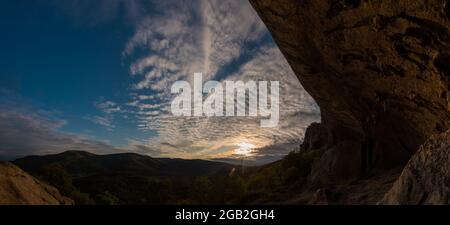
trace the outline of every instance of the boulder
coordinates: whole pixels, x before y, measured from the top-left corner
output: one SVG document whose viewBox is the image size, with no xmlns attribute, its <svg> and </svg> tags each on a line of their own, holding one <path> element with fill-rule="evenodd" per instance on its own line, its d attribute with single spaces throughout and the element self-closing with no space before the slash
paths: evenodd
<svg viewBox="0 0 450 225">
<path fill-rule="evenodd" d="M 327 149 L 328 147 L 333 145 L 332 135 L 331 135 L 329 130 L 321 124 L 319 123 L 312 123 L 306 130 L 304 140 L 300 147 L 301 151 L 306 151 L 323 149 Z"/>
<path fill-rule="evenodd" d="M 6 162 L 0 162 L 0 205 L 66 205 L 73 204 L 73 201 L 61 195 L 57 189 L 44 183 L 28 174 L 13 164 Z"/>
<path fill-rule="evenodd" d="M 379 203 L 384 204 L 450 204 L 450 131 L 434 136 L 427 141 L 411 159 L 403 170 L 400 176 L 388 193 L 384 197 Z"/>
</svg>

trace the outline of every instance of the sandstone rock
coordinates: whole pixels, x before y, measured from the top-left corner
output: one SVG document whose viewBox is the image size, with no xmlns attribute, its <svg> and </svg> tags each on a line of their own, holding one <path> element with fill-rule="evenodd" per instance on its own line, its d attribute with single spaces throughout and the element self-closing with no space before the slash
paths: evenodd
<svg viewBox="0 0 450 225">
<path fill-rule="evenodd" d="M 327 205 L 329 204 L 328 201 L 326 190 L 318 189 L 314 194 L 311 199 L 308 203 L 310 205 Z"/>
<path fill-rule="evenodd" d="M 401 172 L 401 168 L 396 168 L 378 175 L 375 175 L 368 178 L 344 182 L 336 185 L 331 185 L 327 187 L 316 187 L 310 186 L 310 188 L 285 202 L 287 204 L 293 205 L 302 204 L 311 204 L 315 205 L 319 204 L 340 205 L 372 205 L 377 204 L 392 187 L 394 182 L 397 180 Z"/>
<path fill-rule="evenodd" d="M 61 196 L 57 189 L 46 184 L 31 176 L 19 168 L 8 162 L 0 162 L 0 205 L 57 205 L 64 204 L 62 205 L 73 204 L 73 201 L 65 197 Z"/>
<path fill-rule="evenodd" d="M 327 149 L 328 147 L 333 145 L 332 135 L 331 134 L 329 130 L 321 124 L 319 123 L 312 123 L 307 129 L 305 133 L 304 141 L 301 145 L 301 151 L 305 151 L 323 149 Z"/>
<path fill-rule="evenodd" d="M 321 158 L 314 162 L 311 169 L 311 173 L 308 178 L 308 183 L 311 189 L 318 188 L 326 186 L 330 184 L 338 183 L 343 181 L 348 180 L 359 178 L 361 171 L 361 162 L 360 145 L 356 145 L 354 142 L 348 141 L 343 141 L 333 147 L 329 149 L 323 154 Z"/>
<path fill-rule="evenodd" d="M 449 12 L 450 4 L 448 0 L 411 1 L 407 0 L 249 0 L 267 26 L 276 42 L 304 87 L 317 102 L 321 109 L 322 125 L 331 131 L 333 143 L 338 146 L 340 142 L 350 143 L 361 151 L 340 149 L 351 154 L 360 154 L 361 159 L 353 161 L 341 160 L 332 164 L 337 167 L 361 168 L 360 172 L 367 175 L 374 170 L 389 170 L 405 164 L 424 141 L 434 134 L 440 133 L 450 128 L 450 16 Z M 340 155 L 339 150 L 334 150 L 335 155 Z"/>
<path fill-rule="evenodd" d="M 424 144 L 408 163 L 401 175 L 392 188 L 384 197 L 380 204 L 450 204 L 450 130 L 442 134 L 434 136 Z"/>
</svg>

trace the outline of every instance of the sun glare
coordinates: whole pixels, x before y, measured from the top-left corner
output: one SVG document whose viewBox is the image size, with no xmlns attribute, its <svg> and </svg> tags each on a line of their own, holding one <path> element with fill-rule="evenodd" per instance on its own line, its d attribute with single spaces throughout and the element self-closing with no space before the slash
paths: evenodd
<svg viewBox="0 0 450 225">
<path fill-rule="evenodd" d="M 255 147 L 255 145 L 245 142 L 243 142 L 239 144 L 239 148 L 237 149 L 236 149 L 235 153 L 242 156 L 250 156 L 252 152 L 252 151 Z"/>
</svg>

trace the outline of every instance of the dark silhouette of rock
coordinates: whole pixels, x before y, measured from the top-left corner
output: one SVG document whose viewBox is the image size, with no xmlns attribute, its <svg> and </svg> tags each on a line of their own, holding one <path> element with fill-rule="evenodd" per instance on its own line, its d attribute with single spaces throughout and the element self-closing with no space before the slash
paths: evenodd
<svg viewBox="0 0 450 225">
<path fill-rule="evenodd" d="M 423 145 L 407 164 L 398 180 L 394 184 L 392 188 L 384 197 L 380 204 L 450 204 L 450 130 L 446 132 L 431 138 Z"/>
<path fill-rule="evenodd" d="M 397 0 L 249 0 L 271 32 L 274 39 L 304 87 L 312 96 L 321 108 L 322 126 L 330 131 L 333 146 L 329 146 L 330 151 L 324 154 L 315 177 L 330 176 L 337 180 L 344 180 L 350 178 L 367 177 L 378 171 L 386 171 L 399 166 L 404 166 L 422 143 L 432 135 L 442 132 L 450 128 L 450 56 L 450 18 L 448 12 L 448 1 L 444 0 L 418 1 Z"/>
<path fill-rule="evenodd" d="M 59 205 L 63 204 L 64 205 L 73 204 L 73 201 L 61 195 L 57 189 L 46 184 L 33 177 L 11 163 L 5 162 L 0 162 L 0 205 Z"/>
<path fill-rule="evenodd" d="M 327 150 L 319 159 L 314 162 L 311 169 L 311 173 L 308 178 L 311 188 L 319 188 L 331 184 L 338 183 L 344 180 L 350 180 L 359 178 L 361 168 L 359 163 L 354 163 L 355 161 L 359 162 L 361 156 L 360 153 L 360 146 L 355 144 L 355 142 L 347 141 L 343 141 Z"/>
<path fill-rule="evenodd" d="M 300 147 L 301 151 L 307 151 L 312 150 L 325 149 L 333 145 L 332 135 L 331 134 L 329 130 L 321 124 L 319 123 L 313 123 L 306 129 L 304 140 Z"/>
<path fill-rule="evenodd" d="M 314 194 L 312 197 L 312 198 L 308 203 L 308 204 L 313 205 L 328 205 L 328 200 L 326 190 L 318 189 Z"/>
</svg>

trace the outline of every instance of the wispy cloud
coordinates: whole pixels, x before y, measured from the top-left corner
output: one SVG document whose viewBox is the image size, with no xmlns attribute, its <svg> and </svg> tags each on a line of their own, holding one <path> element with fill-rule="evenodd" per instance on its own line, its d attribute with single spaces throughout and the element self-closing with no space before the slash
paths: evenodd
<svg viewBox="0 0 450 225">
<path fill-rule="evenodd" d="M 103 102 L 95 103 L 95 107 L 103 112 L 107 114 L 117 113 L 122 111 L 121 107 L 119 106 L 115 103 L 111 101 L 105 101 Z"/>
<path fill-rule="evenodd" d="M 85 0 L 72 0 L 68 1 L 54 0 L 46 0 L 42 3 L 51 4 L 57 8 L 59 12 L 62 12 L 73 18 L 76 23 L 82 25 L 88 25 L 92 26 L 101 25 L 112 21 L 123 16 L 130 25 L 134 25 L 151 10 L 154 0 L 97 0 L 93 1 Z"/>
<path fill-rule="evenodd" d="M 100 154 L 104 153 L 121 152 L 122 150 L 103 141 L 96 141 L 82 136 L 59 131 L 60 128 L 66 124 L 66 121 L 52 118 L 47 115 L 42 115 L 38 113 L 23 112 L 16 109 L 7 109 L 3 108 L 0 112 L 0 157 L 5 158 L 9 158 L 20 157 L 28 155 L 33 155 L 52 154 L 70 150 L 85 150 Z"/>
<path fill-rule="evenodd" d="M 92 116 L 88 116 L 85 118 L 95 124 L 103 126 L 106 130 L 111 131 L 113 131 L 116 126 L 113 124 L 112 117 L 93 116 Z"/>
</svg>

